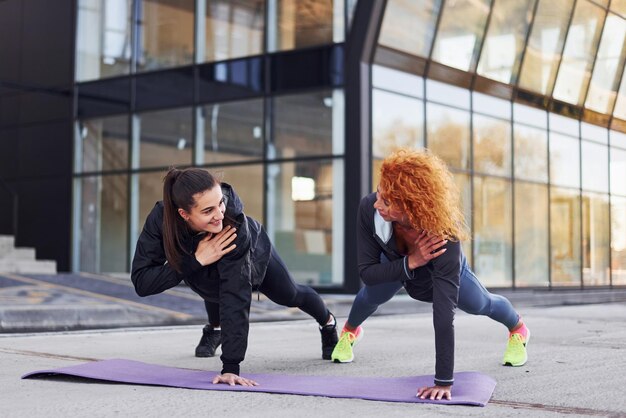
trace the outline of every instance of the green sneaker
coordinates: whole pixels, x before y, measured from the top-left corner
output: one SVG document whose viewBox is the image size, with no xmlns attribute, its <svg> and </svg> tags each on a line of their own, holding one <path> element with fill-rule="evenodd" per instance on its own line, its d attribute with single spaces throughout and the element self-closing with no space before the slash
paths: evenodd
<svg viewBox="0 0 626 418">
<path fill-rule="evenodd" d="M 530 337 L 530 333 L 527 331 L 526 339 L 521 333 L 514 333 L 510 334 L 502 365 L 516 367 L 523 366 L 527 361 L 527 352 L 526 347 Z"/>
<path fill-rule="evenodd" d="M 353 347 L 363 336 L 363 330 L 361 326 L 358 326 L 354 333 L 344 330 L 343 329 L 338 342 L 335 347 L 331 355 L 331 360 L 336 363 L 347 363 L 352 362 L 354 358 Z"/>
</svg>

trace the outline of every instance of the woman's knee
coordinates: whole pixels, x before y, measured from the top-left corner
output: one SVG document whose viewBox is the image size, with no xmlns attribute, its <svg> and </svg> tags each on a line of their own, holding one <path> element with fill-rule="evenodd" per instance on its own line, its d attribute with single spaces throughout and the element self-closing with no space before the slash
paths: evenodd
<svg viewBox="0 0 626 418">
<path fill-rule="evenodd" d="M 485 315 L 489 316 L 491 313 L 491 307 L 492 303 L 491 298 L 482 296 L 473 298 L 464 297 L 460 294 L 458 305 L 460 309 L 467 313 L 475 315 Z"/>
<path fill-rule="evenodd" d="M 397 291 L 392 292 L 385 289 L 378 289 L 365 287 L 362 295 L 365 302 L 369 304 L 375 305 L 379 305 L 384 303 L 390 300 L 394 296 Z"/>
</svg>

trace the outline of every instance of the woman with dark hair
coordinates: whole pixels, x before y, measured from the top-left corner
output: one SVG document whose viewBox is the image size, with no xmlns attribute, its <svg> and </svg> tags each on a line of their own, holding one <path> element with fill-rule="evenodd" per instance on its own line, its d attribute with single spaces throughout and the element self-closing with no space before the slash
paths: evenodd
<svg viewBox="0 0 626 418">
<path fill-rule="evenodd" d="M 220 375 L 215 376 L 213 383 L 239 384 L 244 386 L 257 385 L 254 381 L 239 376 L 240 364 L 246 353 L 249 325 L 249 313 L 252 291 L 256 289 L 278 304 L 298 308 L 312 316 L 318 322 L 322 340 L 322 357 L 328 360 L 337 341 L 336 321 L 318 294 L 309 287 L 296 284 L 275 250 L 262 226 L 243 212 L 243 204 L 231 186 L 220 182 L 206 170 L 195 168 L 181 170 L 171 169 L 164 178 L 163 201 L 157 203 L 147 218 L 138 242 L 132 265 L 131 279 L 139 296 L 146 296 L 162 292 L 177 285 L 183 281 L 204 299 L 209 310 L 214 306 L 219 306 L 218 323 L 221 327 L 222 361 L 223 367 Z M 211 323 L 216 319 L 209 313 Z"/>
<path fill-rule="evenodd" d="M 457 306 L 467 313 L 487 316 L 505 325 L 510 333 L 503 361 L 503 365 L 522 366 L 527 360 L 526 345 L 531 334 L 510 302 L 502 296 L 489 293 L 478 280 L 470 268 L 462 251 L 460 241 L 469 238 L 460 207 L 459 193 L 452 176 L 443 161 L 426 151 L 400 150 L 382 161 L 378 191 L 363 198 L 359 208 L 357 227 L 358 266 L 361 278 L 365 285 L 356 296 L 339 341 L 331 356 L 333 362 L 346 363 L 353 361 L 353 346 L 363 335 L 362 323 L 382 304 L 389 301 L 402 286 L 413 299 L 433 303 L 436 358 L 434 386 L 418 388 L 417 397 L 434 399 L 451 398 L 454 362 L 454 317 Z"/>
</svg>

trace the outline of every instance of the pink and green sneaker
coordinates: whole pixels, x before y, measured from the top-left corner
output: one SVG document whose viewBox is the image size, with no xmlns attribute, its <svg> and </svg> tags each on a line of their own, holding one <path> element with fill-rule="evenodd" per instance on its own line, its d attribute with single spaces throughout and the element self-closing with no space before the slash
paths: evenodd
<svg viewBox="0 0 626 418">
<path fill-rule="evenodd" d="M 503 365 L 516 367 L 523 366 L 527 361 L 527 347 L 530 337 L 530 332 L 524 323 L 518 330 L 510 333 L 503 360 Z"/>
</svg>

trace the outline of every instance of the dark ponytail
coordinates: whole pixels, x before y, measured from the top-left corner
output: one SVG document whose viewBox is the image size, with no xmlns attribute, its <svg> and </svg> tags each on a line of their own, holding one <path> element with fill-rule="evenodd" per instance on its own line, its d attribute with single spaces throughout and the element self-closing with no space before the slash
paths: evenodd
<svg viewBox="0 0 626 418">
<path fill-rule="evenodd" d="M 179 207 L 189 213 L 195 204 L 194 195 L 207 191 L 219 184 L 215 177 L 204 169 L 190 168 L 182 170 L 171 168 L 164 178 L 163 197 L 164 210 L 163 227 L 163 237 L 166 259 L 173 269 L 181 273 L 181 260 L 184 254 L 189 254 L 182 244 L 182 233 L 187 227 L 184 221 L 178 212 Z"/>
</svg>

